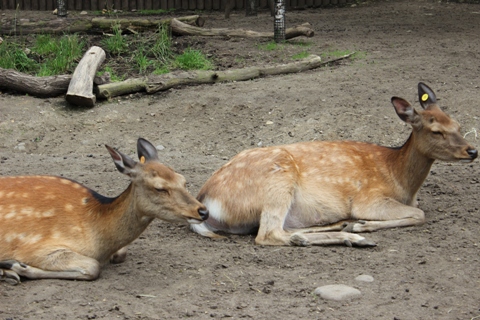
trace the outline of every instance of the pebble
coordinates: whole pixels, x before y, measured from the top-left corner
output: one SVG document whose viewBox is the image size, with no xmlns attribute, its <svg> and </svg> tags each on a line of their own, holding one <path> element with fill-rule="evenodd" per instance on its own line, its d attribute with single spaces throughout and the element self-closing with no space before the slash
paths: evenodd
<svg viewBox="0 0 480 320">
<path fill-rule="evenodd" d="M 24 151 L 26 150 L 25 143 L 23 142 L 19 143 L 14 149 L 16 149 L 20 151 Z"/>
<path fill-rule="evenodd" d="M 328 285 L 316 288 L 314 293 L 324 299 L 329 300 L 341 301 L 346 300 L 357 298 L 361 296 L 361 292 L 357 289 L 346 285 L 340 284 L 338 285 Z"/>
<path fill-rule="evenodd" d="M 358 276 L 355 279 L 355 280 L 365 282 L 373 282 L 374 280 L 374 278 L 372 276 L 363 274 Z"/>
</svg>

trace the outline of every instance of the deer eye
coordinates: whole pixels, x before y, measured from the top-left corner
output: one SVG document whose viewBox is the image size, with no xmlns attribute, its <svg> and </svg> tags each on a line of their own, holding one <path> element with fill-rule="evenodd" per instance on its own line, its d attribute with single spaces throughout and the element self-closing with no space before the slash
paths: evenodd
<svg viewBox="0 0 480 320">
<path fill-rule="evenodd" d="M 436 136 L 443 137 L 444 136 L 442 132 L 438 131 L 432 131 L 432 135 L 433 134 Z"/>
<path fill-rule="evenodd" d="M 160 193 L 162 193 L 169 194 L 168 190 L 164 188 L 155 188 L 156 191 Z"/>
</svg>

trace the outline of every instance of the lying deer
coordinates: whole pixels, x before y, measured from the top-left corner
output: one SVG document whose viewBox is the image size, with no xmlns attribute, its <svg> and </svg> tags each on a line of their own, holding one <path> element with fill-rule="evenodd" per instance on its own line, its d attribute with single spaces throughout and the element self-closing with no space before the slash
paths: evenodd
<svg viewBox="0 0 480 320">
<path fill-rule="evenodd" d="M 191 229 L 205 237 L 219 238 L 215 231 L 237 234 L 245 234 L 257 231 L 256 243 L 263 245 L 312 245 L 345 244 L 349 246 L 374 246 L 374 243 L 355 233 L 397 227 L 419 225 L 425 222 L 424 212 L 417 208 L 416 194 L 429 173 L 434 160 L 471 162 L 477 157 L 477 151 L 460 135 L 459 124 L 450 118 L 437 106 L 435 93 L 426 85 L 419 82 L 418 89 L 420 103 L 424 110 L 417 112 L 405 99 L 393 97 L 391 101 L 399 118 L 413 127 L 411 135 L 402 147 L 390 148 L 368 143 L 347 141 L 315 141 L 247 150 L 240 153 L 212 175 L 199 192 L 197 199 L 206 205 L 210 213 L 209 218 L 201 224 L 191 225 Z"/>
<path fill-rule="evenodd" d="M 127 189 L 116 198 L 105 197 L 86 187 L 72 180 L 53 176 L 16 176 L 0 178 L 0 278 L 14 284 L 20 282 L 20 276 L 35 279 L 55 278 L 60 279 L 93 280 L 99 277 L 101 265 L 111 258 L 111 262 L 117 263 L 125 261 L 127 245 L 139 236 L 155 217 L 170 222 L 199 223 L 209 216 L 205 207 L 187 192 L 185 178 L 159 162 L 157 151 L 153 145 L 140 137 L 137 144 L 139 163 L 122 153 L 106 145 L 118 171 L 130 177 L 131 182 Z"/>
</svg>

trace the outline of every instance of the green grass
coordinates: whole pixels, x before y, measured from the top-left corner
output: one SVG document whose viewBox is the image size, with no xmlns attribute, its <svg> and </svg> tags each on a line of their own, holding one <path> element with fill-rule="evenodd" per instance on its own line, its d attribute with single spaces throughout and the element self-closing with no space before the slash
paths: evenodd
<svg viewBox="0 0 480 320">
<path fill-rule="evenodd" d="M 119 24 L 115 24 L 112 26 L 113 34 L 113 35 L 106 38 L 102 41 L 102 45 L 104 46 L 104 49 L 113 55 L 119 55 L 128 51 L 128 44 L 126 38 L 122 36 L 122 32 Z"/>
<path fill-rule="evenodd" d="M 80 59 L 83 53 L 85 46 L 85 42 L 81 40 L 78 35 L 74 34 L 75 35 L 65 35 L 57 39 L 54 38 L 49 35 L 39 35 L 35 44 L 31 50 L 44 58 L 42 64 L 41 62 L 37 76 L 48 76 L 62 74 L 70 70 L 74 69 L 78 59 Z"/>
<path fill-rule="evenodd" d="M 101 76 L 102 75 L 106 72 L 109 72 L 110 74 L 110 81 L 113 82 L 117 82 L 125 80 L 125 76 L 121 76 L 117 75 L 112 67 L 107 65 L 107 66 L 104 67 L 102 71 L 97 72 L 97 75 Z"/>
<path fill-rule="evenodd" d="M 306 51 L 303 51 L 299 53 L 292 56 L 292 59 L 297 60 L 303 59 L 309 56 L 311 54 Z"/>
<path fill-rule="evenodd" d="M 212 64 L 203 53 L 197 50 L 194 50 L 188 47 L 184 52 L 184 53 L 176 57 L 174 61 L 174 66 L 180 69 L 187 70 L 207 70 L 212 69 L 213 65 Z"/>
<path fill-rule="evenodd" d="M 29 73 L 35 70 L 37 65 L 36 62 L 28 57 L 23 47 L 15 43 L 4 41 L 0 46 L 0 68 L 9 69 L 14 69 L 21 72 Z"/>
<path fill-rule="evenodd" d="M 21 72 L 32 74 L 39 76 L 48 76 L 62 74 L 67 72 L 73 68 L 76 62 L 81 56 L 85 46 L 85 42 L 81 40 L 78 35 L 66 35 L 56 38 L 49 35 L 38 35 L 31 49 L 27 49 L 25 45 L 8 41 L 4 41 L 0 46 L 0 67 L 7 69 L 14 69 Z"/>
<path fill-rule="evenodd" d="M 271 41 L 265 44 L 258 45 L 258 47 L 260 50 L 269 51 L 277 50 L 277 49 L 281 48 L 281 45 L 273 41 Z"/>
</svg>

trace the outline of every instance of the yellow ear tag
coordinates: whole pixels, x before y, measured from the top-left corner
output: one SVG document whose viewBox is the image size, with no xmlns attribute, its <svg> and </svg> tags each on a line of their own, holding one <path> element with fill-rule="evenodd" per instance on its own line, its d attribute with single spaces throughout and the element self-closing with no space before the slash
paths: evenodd
<svg viewBox="0 0 480 320">
<path fill-rule="evenodd" d="M 145 158 L 146 157 L 142 156 L 140 158 L 140 163 L 144 164 L 145 162 Z"/>
<path fill-rule="evenodd" d="M 429 97 L 428 94 L 427 95 L 426 93 L 422 95 L 421 100 L 423 101 L 427 101 Z"/>
</svg>

